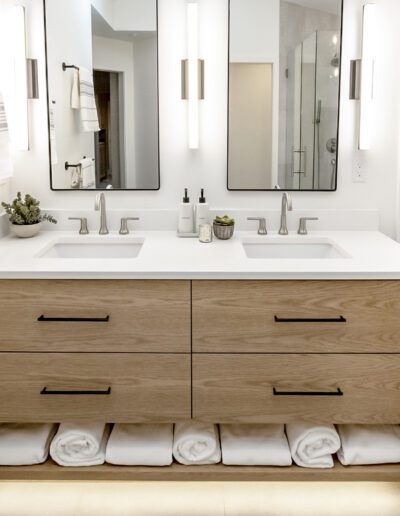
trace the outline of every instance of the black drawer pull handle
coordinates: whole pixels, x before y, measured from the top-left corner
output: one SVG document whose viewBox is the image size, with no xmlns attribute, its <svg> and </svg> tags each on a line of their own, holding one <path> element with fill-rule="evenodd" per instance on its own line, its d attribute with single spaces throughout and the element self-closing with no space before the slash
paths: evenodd
<svg viewBox="0 0 400 516">
<path fill-rule="evenodd" d="M 347 321 L 345 317 L 341 316 L 337 318 L 281 318 L 275 315 L 274 319 L 276 323 L 346 323 Z"/>
<path fill-rule="evenodd" d="M 44 387 L 40 393 L 42 395 L 98 395 L 111 395 L 111 387 L 107 387 L 109 388 L 105 390 L 50 390 L 46 387 Z"/>
<path fill-rule="evenodd" d="M 312 391 L 308 392 L 304 391 L 278 391 L 274 386 L 273 391 L 274 396 L 329 396 L 344 396 L 344 394 L 340 388 L 337 388 L 337 390 L 333 392 L 322 392 Z"/>
<path fill-rule="evenodd" d="M 72 318 L 67 317 L 63 318 L 64 317 L 45 317 L 44 315 L 40 315 L 42 316 L 38 317 L 37 321 L 42 322 L 93 322 L 104 323 L 109 322 L 110 318 L 109 314 L 106 317 L 102 318 L 78 318 L 70 317 Z"/>
</svg>

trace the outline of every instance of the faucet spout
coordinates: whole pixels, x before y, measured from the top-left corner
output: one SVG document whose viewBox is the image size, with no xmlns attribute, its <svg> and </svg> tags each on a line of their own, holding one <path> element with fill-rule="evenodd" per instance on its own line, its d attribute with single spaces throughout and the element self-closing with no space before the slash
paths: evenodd
<svg viewBox="0 0 400 516">
<path fill-rule="evenodd" d="M 287 220 L 287 211 L 291 211 L 293 210 L 292 199 L 290 194 L 286 192 L 284 192 L 282 199 L 281 220 L 281 225 L 279 230 L 279 234 L 282 235 L 288 235 Z"/>
<path fill-rule="evenodd" d="M 103 192 L 98 194 L 97 193 L 95 200 L 95 211 L 100 211 L 100 227 L 99 234 L 101 235 L 105 235 L 109 234 L 108 228 L 107 227 L 106 204 L 105 196 Z"/>
</svg>

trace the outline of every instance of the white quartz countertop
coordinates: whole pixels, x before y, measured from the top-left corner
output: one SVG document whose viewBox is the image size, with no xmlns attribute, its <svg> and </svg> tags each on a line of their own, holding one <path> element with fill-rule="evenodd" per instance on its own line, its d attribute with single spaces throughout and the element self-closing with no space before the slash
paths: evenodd
<svg viewBox="0 0 400 516">
<path fill-rule="evenodd" d="M 125 238 L 115 234 L 100 237 L 96 233 L 81 238 L 74 232 L 44 231 L 34 238 L 22 240 L 10 235 L 0 240 L 0 279 L 45 279 L 49 278 L 90 279 L 304 279 L 400 279 L 400 245 L 377 231 L 313 231 L 307 236 L 300 237 L 294 233 L 288 237 L 271 234 L 267 236 L 258 236 L 256 232 L 237 232 L 230 241 L 215 240 L 210 244 L 201 243 L 196 239 L 179 239 L 175 232 L 167 231 L 136 232 L 129 236 L 145 241 L 137 258 L 122 259 L 76 258 L 43 258 L 39 255 L 55 243 L 63 240 L 84 238 L 86 243 L 91 240 Z M 287 242 L 292 239 L 328 239 L 344 251 L 348 257 L 327 259 L 254 259 L 248 258 L 242 245 L 243 240 L 267 242 L 271 239 Z"/>
</svg>

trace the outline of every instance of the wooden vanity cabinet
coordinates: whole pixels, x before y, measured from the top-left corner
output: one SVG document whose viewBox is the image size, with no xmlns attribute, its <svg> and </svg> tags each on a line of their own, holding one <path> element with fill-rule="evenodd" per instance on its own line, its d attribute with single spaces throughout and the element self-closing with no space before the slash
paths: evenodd
<svg viewBox="0 0 400 516">
<path fill-rule="evenodd" d="M 309 354 L 211 354 L 196 354 L 193 358 L 193 415 L 201 419 L 226 423 L 288 423 L 303 420 L 318 424 L 325 423 L 395 424 L 400 422 L 400 355 L 366 354 L 358 355 L 330 354 L 323 355 Z"/>
<path fill-rule="evenodd" d="M 2 353 L 0 357 L 0 420 L 10 422 L 32 422 L 101 421 L 107 423 L 172 422 L 190 419 L 190 355 L 163 354 L 65 353 Z"/>
<path fill-rule="evenodd" d="M 190 294 L 191 288 L 190 281 L 98 280 L 0 280 L 0 293 L 2 307 L 0 315 L 0 422 L 86 421 L 123 422 L 172 422 L 191 419 Z"/>
<path fill-rule="evenodd" d="M 285 423 L 302 420 L 318 423 L 400 423 L 400 281 L 273 281 L 65 280 L 1 280 L 0 343 L 0 422 L 81 421 L 100 420 L 106 422 L 175 422 L 192 418 L 217 423 Z M 325 471 L 301 468 L 233 467 L 219 465 L 187 467 L 176 464 L 168 468 L 122 467 L 105 465 L 88 468 L 61 468 L 49 461 L 41 466 L 0 468 L 0 479 L 14 480 L 275 480 L 335 480 L 400 481 L 400 465 L 390 465 L 346 468 L 337 463 L 333 469 Z"/>
<path fill-rule="evenodd" d="M 1 307 L 0 314 L 0 351 L 47 352 L 162 353 L 190 353 L 190 281 L 116 280 L 0 280 L 0 289 Z"/>
<path fill-rule="evenodd" d="M 198 353 L 400 353 L 400 281 L 255 281 L 193 281 L 193 352 Z"/>
<path fill-rule="evenodd" d="M 318 423 L 400 423 L 400 281 L 232 281 L 192 281 L 193 354 L 192 365 L 192 409 L 194 418 L 229 423 L 286 423 L 298 420 L 312 421 Z"/>
</svg>

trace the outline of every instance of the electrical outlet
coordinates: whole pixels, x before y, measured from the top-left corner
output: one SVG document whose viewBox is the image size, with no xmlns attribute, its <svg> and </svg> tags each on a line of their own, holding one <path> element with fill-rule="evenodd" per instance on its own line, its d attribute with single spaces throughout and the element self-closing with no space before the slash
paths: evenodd
<svg viewBox="0 0 400 516">
<path fill-rule="evenodd" d="M 356 156 L 358 157 L 355 159 L 353 164 L 352 179 L 354 183 L 364 183 L 367 181 L 366 172 L 366 168 L 364 159 L 360 156 Z"/>
</svg>

